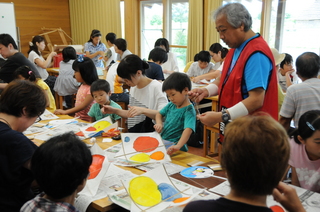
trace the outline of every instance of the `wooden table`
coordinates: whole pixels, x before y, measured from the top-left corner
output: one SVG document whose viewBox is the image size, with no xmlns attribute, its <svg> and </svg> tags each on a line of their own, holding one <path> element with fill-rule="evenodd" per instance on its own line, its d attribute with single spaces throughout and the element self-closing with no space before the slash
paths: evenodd
<svg viewBox="0 0 320 212">
<path fill-rule="evenodd" d="M 59 74 L 59 67 L 56 67 L 52 68 L 46 68 L 47 71 L 49 75 L 54 76 L 58 76 Z M 96 67 L 97 68 L 97 72 L 99 79 L 106 79 L 106 72 L 104 68 Z"/>
<path fill-rule="evenodd" d="M 201 161 L 205 163 L 215 163 L 219 164 L 219 161 L 215 160 L 216 159 L 211 159 L 188 153 L 189 152 L 178 151 L 171 156 L 172 162 L 178 165 L 184 166 L 185 167 L 189 167 L 187 164 L 191 162 L 196 160 Z M 112 203 L 107 196 L 105 198 L 97 200 L 91 203 L 88 209 L 88 211 L 93 210 L 91 209 L 97 210 L 102 212 L 109 211 L 116 207 L 120 207 Z M 117 144 L 121 142 L 121 141 L 114 140 L 111 142 L 102 142 L 103 137 L 96 137 L 97 143 L 102 149 L 106 149 Z M 118 166 L 124 169 L 128 170 L 135 174 L 139 175 L 144 173 L 144 172 L 135 168 L 130 167 L 126 167 Z M 66 115 L 57 115 L 62 119 L 72 119 L 73 117 Z M 33 141 L 38 145 L 42 145 L 43 141 L 35 139 Z M 180 174 L 176 174 L 172 176 L 183 181 L 183 179 L 179 178 Z M 85 143 L 91 144 L 90 139 L 86 139 L 82 141 L 86 142 Z M 223 181 L 224 180 L 218 180 L 216 184 L 217 185 Z M 41 121 L 42 123 L 46 123 L 50 121 L 51 120 L 47 120 L 45 121 Z M 194 184 L 192 185 L 200 187 L 199 186 L 199 185 Z M 192 184 L 188 181 L 184 181 L 190 184 Z M 225 177 L 225 174 L 221 176 Z M 85 121 L 80 120 L 84 123 Z"/>
</svg>

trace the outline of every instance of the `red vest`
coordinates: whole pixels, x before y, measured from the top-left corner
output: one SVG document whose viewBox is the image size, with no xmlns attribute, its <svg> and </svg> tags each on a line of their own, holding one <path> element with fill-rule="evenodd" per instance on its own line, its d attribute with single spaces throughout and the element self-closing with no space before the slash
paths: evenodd
<svg viewBox="0 0 320 212">
<path fill-rule="evenodd" d="M 251 40 L 245 45 L 236 62 L 231 73 L 227 76 L 228 71 L 231 65 L 232 60 L 235 49 L 231 49 L 227 55 L 225 60 L 223 69 L 220 81 L 219 90 L 219 112 L 223 108 L 229 108 L 233 106 L 244 99 L 242 92 L 242 86 L 245 82 L 243 78 L 244 76 L 244 71 L 247 60 L 249 59 L 251 55 L 257 52 L 261 52 L 269 58 L 273 65 L 273 68 L 265 94 L 263 106 L 255 111 L 253 112 L 262 111 L 269 113 L 275 120 L 278 120 L 278 91 L 276 74 L 276 69 L 273 55 L 269 47 L 262 37 L 259 35 Z M 224 135 L 224 123 L 220 123 L 220 134 Z M 222 135 L 219 141 L 222 141 Z"/>
</svg>

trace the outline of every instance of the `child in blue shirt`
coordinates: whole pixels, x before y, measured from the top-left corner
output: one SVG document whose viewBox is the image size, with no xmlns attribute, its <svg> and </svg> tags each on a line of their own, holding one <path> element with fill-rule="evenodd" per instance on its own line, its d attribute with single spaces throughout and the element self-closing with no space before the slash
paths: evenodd
<svg viewBox="0 0 320 212">
<path fill-rule="evenodd" d="M 122 125 L 121 124 L 121 117 L 115 114 L 106 114 L 101 111 L 102 106 L 105 105 L 109 105 L 112 107 L 122 109 L 120 105 L 119 105 L 115 102 L 111 100 L 110 99 L 111 94 L 110 87 L 109 83 L 105 80 L 101 79 L 99 79 L 92 83 L 90 90 L 91 94 L 94 99 L 96 103 L 93 104 L 90 109 L 88 113 L 88 114 L 91 118 L 91 122 L 93 122 L 99 120 L 108 116 L 110 116 L 111 119 L 113 123 L 117 121 L 118 121 L 118 126 Z"/>
<path fill-rule="evenodd" d="M 188 97 L 188 93 L 191 89 L 191 82 L 188 76 L 183 73 L 175 72 L 170 75 L 164 82 L 162 87 L 162 91 L 166 92 L 167 95 L 170 101 L 165 107 L 158 112 L 155 118 L 156 122 L 154 126 L 155 130 L 159 133 L 161 133 L 162 139 L 170 142 L 171 146 L 167 149 L 167 153 L 170 155 L 179 150 L 188 151 L 187 145 L 186 144 L 190 136 L 195 129 L 196 121 L 196 114 L 195 110 L 193 106 L 190 102 Z M 164 116 L 165 120 L 163 125 L 162 120 Z"/>
</svg>

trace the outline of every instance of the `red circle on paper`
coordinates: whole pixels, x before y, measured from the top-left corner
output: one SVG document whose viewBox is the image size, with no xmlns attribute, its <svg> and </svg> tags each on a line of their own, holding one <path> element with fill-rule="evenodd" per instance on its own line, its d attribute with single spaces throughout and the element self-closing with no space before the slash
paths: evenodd
<svg viewBox="0 0 320 212">
<path fill-rule="evenodd" d="M 103 162 L 105 158 L 105 156 L 99 155 L 92 155 L 92 163 L 90 167 L 89 168 L 90 175 L 89 175 L 88 179 L 94 179 L 100 172 L 101 171 Z"/>
<path fill-rule="evenodd" d="M 133 144 L 133 148 L 138 152 L 150 152 L 155 150 L 159 145 L 159 141 L 155 138 L 147 136 L 141 136 L 136 139 Z"/>
<path fill-rule="evenodd" d="M 281 206 L 277 205 L 274 205 L 269 208 L 274 212 L 285 212 L 283 208 Z"/>
</svg>

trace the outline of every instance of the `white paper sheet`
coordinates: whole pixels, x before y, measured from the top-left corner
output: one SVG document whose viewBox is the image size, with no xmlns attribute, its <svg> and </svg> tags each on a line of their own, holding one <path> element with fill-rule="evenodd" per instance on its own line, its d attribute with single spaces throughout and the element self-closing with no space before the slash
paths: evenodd
<svg viewBox="0 0 320 212">
<path fill-rule="evenodd" d="M 171 159 L 168 155 L 166 149 L 160 136 L 156 131 L 151 133 L 122 133 L 121 137 L 122 141 L 122 147 L 116 155 L 115 157 L 117 158 L 139 163 L 163 162 L 171 161 Z M 159 153 L 164 157 L 161 159 L 156 159 L 152 156 Z M 145 160 L 140 159 L 144 158 Z"/>
</svg>

